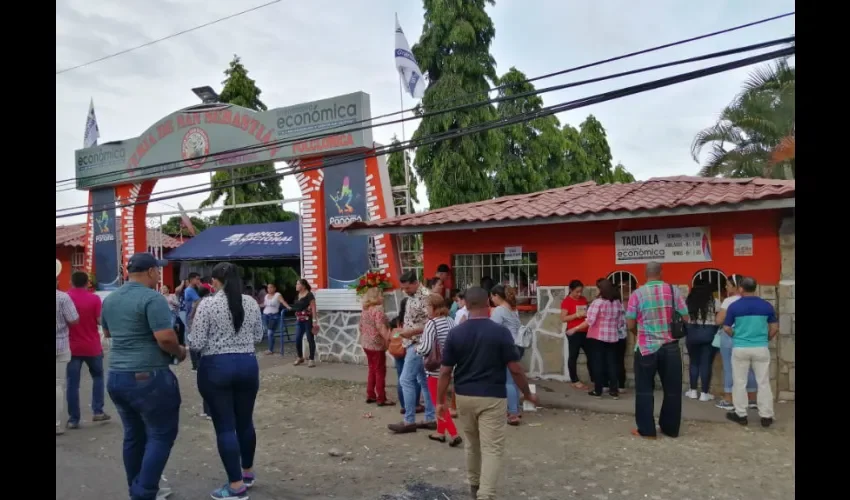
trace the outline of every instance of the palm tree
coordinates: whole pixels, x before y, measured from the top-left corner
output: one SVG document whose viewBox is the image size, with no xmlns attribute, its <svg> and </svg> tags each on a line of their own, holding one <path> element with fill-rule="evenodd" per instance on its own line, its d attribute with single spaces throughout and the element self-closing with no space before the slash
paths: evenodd
<svg viewBox="0 0 850 500">
<path fill-rule="evenodd" d="M 795 68 L 788 64 L 787 58 L 770 65 L 756 69 L 750 76 L 734 101 L 723 110 L 717 123 L 699 132 L 692 143 L 692 154 L 695 161 L 699 162 L 699 156 L 704 147 L 708 147 L 707 158 L 700 171 L 700 176 L 713 177 L 763 177 L 779 179 L 793 179 L 795 174 L 795 161 L 793 143 L 795 124 Z"/>
</svg>

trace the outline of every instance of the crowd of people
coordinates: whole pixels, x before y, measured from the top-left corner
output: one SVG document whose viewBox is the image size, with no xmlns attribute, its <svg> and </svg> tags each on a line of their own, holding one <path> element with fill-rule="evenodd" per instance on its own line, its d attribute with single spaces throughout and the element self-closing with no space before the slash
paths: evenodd
<svg viewBox="0 0 850 500">
<path fill-rule="evenodd" d="M 297 298 L 291 305 L 271 286 L 257 296 L 244 289 L 235 264 L 216 264 L 207 284 L 194 272 L 171 295 L 166 287 L 156 292 L 164 262 L 142 252 L 128 260 L 128 281 L 103 300 L 88 291 L 88 274 L 73 273 L 71 293 L 56 291 L 57 361 L 56 433 L 79 427 L 79 374 L 84 363 L 93 379 L 92 409 L 94 422 L 112 418 L 104 412 L 104 385 L 124 425 L 124 464 L 131 500 L 153 500 L 167 497 L 171 492 L 158 484 L 177 434 L 181 398 L 178 382 L 169 366 L 190 357 L 197 374 L 197 385 L 204 402 L 204 415 L 211 419 L 228 482 L 210 494 L 216 500 L 245 500 L 257 480 L 253 467 L 256 439 L 252 416 L 260 379 L 254 346 L 273 333 L 282 308 L 296 312 L 298 365 L 305 363 L 301 343 L 306 335 L 310 345 L 308 366 L 313 366 L 318 325 L 315 299 L 306 280 L 297 281 Z M 773 423 L 773 401 L 769 378 L 769 341 L 779 333 L 774 306 L 756 296 L 756 280 L 735 274 L 728 277 L 724 296 L 716 298 L 710 288 L 698 283 L 685 298 L 679 289 L 663 281 L 660 263 L 646 265 L 646 284 L 636 289 L 604 279 L 597 280 L 598 296 L 588 302 L 581 281 L 572 281 L 560 308 L 569 347 L 568 371 L 573 386 L 596 398 L 618 398 L 625 389 L 625 353 L 629 334 L 634 340 L 635 436 L 653 439 L 658 433 L 678 437 L 682 402 L 682 338 L 690 356 L 688 399 L 714 401 L 709 391 L 713 358 L 720 351 L 724 368 L 724 397 L 718 404 L 732 421 L 746 426 L 748 408 L 756 408 L 765 428 Z M 449 267 L 441 264 L 436 275 L 423 285 L 412 270 L 399 277 L 403 294 L 398 316 L 391 319 L 384 313 L 382 292 L 375 287 L 364 294 L 359 336 L 368 364 L 366 403 L 384 407 L 397 404 L 386 397 L 386 352 L 394 357 L 399 378 L 398 396 L 402 421 L 388 426 L 397 435 L 429 430 L 428 439 L 454 447 L 465 446 L 468 480 L 474 499 L 494 499 L 500 473 L 507 425 L 521 425 L 521 398 L 537 405 L 520 362 L 529 343 L 518 313 L 515 289 L 491 281 L 462 291 L 447 289 Z M 104 377 L 103 356 L 99 329 L 112 341 L 108 376 Z M 591 386 L 583 384 L 577 374 L 578 352 L 585 351 Z M 657 427 L 654 416 L 655 375 L 660 378 L 663 399 Z M 68 419 L 62 426 L 66 400 Z"/>
</svg>

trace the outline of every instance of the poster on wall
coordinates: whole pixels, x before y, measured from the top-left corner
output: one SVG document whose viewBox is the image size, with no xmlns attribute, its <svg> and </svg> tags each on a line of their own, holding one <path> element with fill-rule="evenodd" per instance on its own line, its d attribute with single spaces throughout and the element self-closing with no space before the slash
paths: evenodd
<svg viewBox="0 0 850 500">
<path fill-rule="evenodd" d="M 753 234 L 734 234 L 734 256 L 753 256 Z"/>
<path fill-rule="evenodd" d="M 103 291 L 114 290 L 120 285 L 119 260 L 119 245 L 116 233 L 117 224 L 115 218 L 115 189 L 110 187 L 90 191 L 92 195 L 92 229 L 94 236 L 94 256 L 95 278 L 97 285 L 97 290 Z"/>
<path fill-rule="evenodd" d="M 651 230 L 623 231 L 615 232 L 615 255 L 616 264 L 632 264 L 653 262 L 668 263 L 695 262 L 711 262 L 712 254 L 710 239 L 710 231 L 708 227 L 688 227 Z"/>
<path fill-rule="evenodd" d="M 368 220 L 366 199 L 365 160 L 360 160 L 335 165 L 324 170 L 324 194 L 325 200 L 328 279 L 328 287 L 332 289 L 345 289 L 357 281 L 362 274 L 369 270 L 368 236 L 354 236 L 331 228 L 331 226 L 348 224 L 352 222 Z"/>
</svg>

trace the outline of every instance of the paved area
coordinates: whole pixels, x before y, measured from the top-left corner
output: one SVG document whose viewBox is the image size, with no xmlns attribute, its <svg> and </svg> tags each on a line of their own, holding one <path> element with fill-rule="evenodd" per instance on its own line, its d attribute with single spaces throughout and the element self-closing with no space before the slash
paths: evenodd
<svg viewBox="0 0 850 500">
<path fill-rule="evenodd" d="M 681 438 L 648 441 L 631 437 L 632 416 L 613 413 L 595 413 L 582 408 L 551 408 L 545 399 L 575 402 L 583 398 L 556 387 L 546 394 L 541 411 L 525 416 L 523 426 L 509 429 L 501 498 L 556 499 L 581 498 L 603 500 L 648 498 L 653 500 L 794 499 L 794 449 L 793 404 L 785 405 L 781 426 L 766 430 L 754 424 L 745 429 L 733 424 L 686 420 Z M 454 500 L 466 498 L 463 451 L 427 440 L 424 432 L 396 437 L 386 432 L 386 424 L 399 420 L 398 408 L 379 408 L 363 403 L 365 368 L 321 363 L 316 368 L 292 367 L 290 358 L 262 357 L 261 388 L 255 413 L 258 442 L 256 465 L 259 481 L 251 496 L 253 500 L 319 499 Z M 126 499 L 126 488 L 121 461 L 121 421 L 93 424 L 85 407 L 83 427 L 56 438 L 56 499 Z M 176 368 L 184 400 L 179 437 L 164 474 L 176 500 L 209 498 L 209 491 L 224 481 L 211 423 L 197 416 L 201 406 L 191 370 L 186 363 Z M 89 382 L 85 373 L 81 402 L 88 402 Z M 110 402 L 106 410 L 115 415 Z M 595 403 L 623 403 L 603 400 Z"/>
</svg>

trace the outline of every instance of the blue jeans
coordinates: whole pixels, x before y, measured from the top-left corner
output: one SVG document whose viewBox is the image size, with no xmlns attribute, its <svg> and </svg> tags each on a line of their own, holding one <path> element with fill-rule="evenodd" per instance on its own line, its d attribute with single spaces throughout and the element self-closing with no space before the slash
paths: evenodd
<svg viewBox="0 0 850 500">
<path fill-rule="evenodd" d="M 299 359 L 303 359 L 303 340 L 306 335 L 309 346 L 309 360 L 314 360 L 316 349 L 315 337 L 312 331 L 312 321 L 296 321 L 296 346 L 297 356 Z"/>
<path fill-rule="evenodd" d="M 436 421 L 435 412 L 435 407 L 431 399 L 428 387 L 423 358 L 415 351 L 415 345 L 411 345 L 407 349 L 406 355 L 400 381 L 404 394 L 404 400 L 410 402 L 416 402 L 417 386 L 421 389 L 424 397 L 425 409 L 425 421 L 430 422 Z M 404 423 L 408 424 L 415 423 L 416 403 L 405 405 Z"/>
<path fill-rule="evenodd" d="M 399 404 L 403 410 L 405 407 L 404 392 L 402 386 L 401 381 L 405 358 L 395 358 L 395 365 L 397 373 L 398 383 L 397 389 Z M 421 393 L 421 388 L 417 380 L 415 391 L 415 402 L 414 407 L 417 406 L 420 399 Z"/>
<path fill-rule="evenodd" d="M 223 354 L 203 356 L 198 371 L 198 389 L 209 405 L 209 411 L 216 431 L 218 451 L 230 483 L 240 481 L 243 477 L 243 469 L 252 469 L 256 446 L 256 434 L 253 422 L 253 411 L 259 387 L 259 370 L 256 356 L 252 353 L 238 354 Z"/>
<path fill-rule="evenodd" d="M 700 389 L 702 393 L 709 393 L 710 385 L 712 374 L 712 364 L 717 350 L 709 343 L 686 343 L 689 357 L 689 387 L 693 390 L 697 390 L 699 381 L 701 382 Z"/>
<path fill-rule="evenodd" d="M 507 401 L 508 413 L 511 415 L 519 415 L 519 392 L 512 375 L 509 369 L 506 369 L 506 381 Z M 524 354 L 524 348 L 516 346 L 521 360 Z"/>
<path fill-rule="evenodd" d="M 178 432 L 181 398 L 177 377 L 167 368 L 144 372 L 108 372 L 107 390 L 121 418 L 124 427 L 123 460 L 131 500 L 155 500 L 159 487 L 159 483 Z"/>
<path fill-rule="evenodd" d="M 733 341 L 731 337 L 724 332 L 720 332 L 721 342 L 720 350 L 723 367 L 724 377 L 724 393 L 729 394 L 733 393 L 732 355 L 732 351 Z M 751 367 L 748 373 L 746 389 L 748 393 L 753 393 L 757 392 L 757 384 L 753 370 Z"/>
<path fill-rule="evenodd" d="M 67 391 L 66 395 L 69 415 L 68 423 L 79 423 L 80 419 L 80 413 L 79 394 L 81 370 L 84 362 L 87 366 L 92 379 L 92 398 L 91 407 L 94 415 L 98 415 L 103 414 L 104 398 L 104 384 L 103 355 L 90 357 L 72 356 L 72 357 L 66 368 Z"/>
<path fill-rule="evenodd" d="M 263 314 L 262 319 L 268 335 L 268 352 L 274 352 L 275 339 L 277 328 L 281 318 L 279 313 L 277 314 Z M 285 327 L 282 328 L 280 333 L 281 347 L 281 354 L 284 355 L 284 333 Z"/>
<path fill-rule="evenodd" d="M 677 341 L 662 345 L 655 353 L 643 355 L 637 350 L 634 355 L 635 394 L 635 416 L 638 433 L 642 436 L 656 436 L 657 432 L 654 418 L 654 379 L 656 372 L 659 376 L 663 392 L 663 400 L 658 421 L 661 432 L 670 437 L 678 437 L 681 423 L 682 395 L 682 365 L 681 352 Z"/>
</svg>

